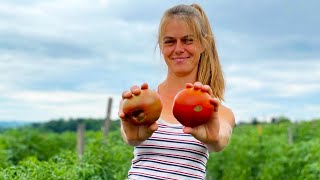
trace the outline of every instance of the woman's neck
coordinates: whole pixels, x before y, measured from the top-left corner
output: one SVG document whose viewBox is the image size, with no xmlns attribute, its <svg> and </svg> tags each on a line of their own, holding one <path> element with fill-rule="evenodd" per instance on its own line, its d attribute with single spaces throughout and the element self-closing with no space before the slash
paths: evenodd
<svg viewBox="0 0 320 180">
<path fill-rule="evenodd" d="M 179 77 L 167 76 L 166 80 L 161 83 L 158 88 L 158 92 L 161 96 L 165 96 L 168 98 L 174 98 L 175 95 L 180 91 L 185 88 L 185 84 L 188 83 L 194 83 L 196 80 L 196 78 L 191 76 L 181 77 Z"/>
<path fill-rule="evenodd" d="M 175 124 L 179 123 L 173 115 L 172 112 L 172 108 L 175 95 L 180 91 L 185 88 L 185 84 L 188 83 L 193 83 L 195 82 L 195 78 L 191 78 L 191 76 L 181 77 L 170 76 L 168 75 L 165 81 L 162 82 L 158 87 L 158 92 L 161 98 L 161 99 L 163 106 L 161 117 L 166 122 Z"/>
</svg>

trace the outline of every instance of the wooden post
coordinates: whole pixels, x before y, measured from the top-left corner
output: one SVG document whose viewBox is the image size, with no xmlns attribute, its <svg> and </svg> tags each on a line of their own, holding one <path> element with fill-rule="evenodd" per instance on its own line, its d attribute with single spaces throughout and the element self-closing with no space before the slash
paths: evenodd
<svg viewBox="0 0 320 180">
<path fill-rule="evenodd" d="M 259 146 L 261 152 L 263 147 L 262 144 L 262 140 L 263 128 L 261 124 L 258 124 L 257 127 L 258 130 Z"/>
<path fill-rule="evenodd" d="M 84 138 L 85 124 L 81 122 L 81 124 L 80 122 L 77 126 L 77 148 L 78 156 L 81 158 L 84 153 Z"/>
<path fill-rule="evenodd" d="M 312 128 L 315 129 L 317 128 L 317 121 L 315 120 L 313 120 L 312 124 Z"/>
<path fill-rule="evenodd" d="M 262 126 L 263 125 L 259 124 L 257 126 L 259 136 L 262 136 L 263 130 Z"/>
<path fill-rule="evenodd" d="M 112 98 L 110 97 L 109 96 L 107 108 L 106 115 L 104 123 L 103 132 L 105 136 L 107 136 L 109 131 L 111 118 L 112 102 Z"/>
<path fill-rule="evenodd" d="M 288 127 L 288 141 L 289 145 L 292 145 L 293 143 L 292 128 L 291 127 Z"/>
</svg>

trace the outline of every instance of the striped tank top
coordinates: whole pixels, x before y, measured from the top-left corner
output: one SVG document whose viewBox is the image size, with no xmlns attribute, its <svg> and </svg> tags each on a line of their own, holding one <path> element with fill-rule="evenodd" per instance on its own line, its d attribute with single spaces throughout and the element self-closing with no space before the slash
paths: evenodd
<svg viewBox="0 0 320 180">
<path fill-rule="evenodd" d="M 169 180 L 198 179 L 205 179 L 206 173 L 206 164 L 209 157 L 209 154 L 207 149 L 203 143 L 197 140 L 191 135 L 183 133 L 183 126 L 180 124 L 170 124 L 160 119 L 156 122 L 158 123 L 158 128 L 151 137 L 138 146 L 134 147 L 134 156 L 131 167 L 128 173 L 128 179 L 132 180 L 136 179 L 140 180 L 147 179 Z"/>
</svg>

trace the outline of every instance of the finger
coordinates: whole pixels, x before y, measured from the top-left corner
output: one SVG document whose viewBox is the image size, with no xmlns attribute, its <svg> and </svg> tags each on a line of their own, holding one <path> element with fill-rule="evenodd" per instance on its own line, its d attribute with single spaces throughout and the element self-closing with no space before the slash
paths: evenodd
<svg viewBox="0 0 320 180">
<path fill-rule="evenodd" d="M 122 109 L 123 109 L 122 104 L 123 106 L 123 101 L 125 100 L 121 99 L 119 104 L 119 108 L 118 115 L 121 120 L 126 120 L 125 115 L 125 114 Z"/>
<path fill-rule="evenodd" d="M 133 126 L 134 128 L 134 126 L 130 120 L 126 117 L 120 119 L 123 127 L 125 131 L 126 132 L 130 132 L 130 128 L 131 130 Z"/>
<path fill-rule="evenodd" d="M 195 129 L 190 127 L 184 127 L 183 130 L 184 133 L 194 135 L 195 133 Z"/>
<path fill-rule="evenodd" d="M 141 90 L 139 86 L 135 85 L 131 87 L 130 90 L 134 95 L 137 95 L 141 93 Z"/>
<path fill-rule="evenodd" d="M 212 98 L 211 97 L 210 102 L 214 107 L 214 111 L 217 112 L 218 112 L 220 104 L 220 101 L 216 98 Z"/>
<path fill-rule="evenodd" d="M 213 94 L 213 92 L 210 86 L 208 85 L 203 85 L 201 88 L 202 91 L 207 92 L 211 97 Z"/>
<path fill-rule="evenodd" d="M 148 89 L 148 84 L 147 83 L 143 83 L 141 86 L 141 89 Z"/>
<path fill-rule="evenodd" d="M 124 99 L 128 99 L 132 97 L 132 92 L 130 91 L 124 91 L 122 94 L 122 98 Z"/>
<path fill-rule="evenodd" d="M 118 114 L 119 118 L 123 120 L 126 120 L 125 115 L 124 113 L 119 111 Z"/>
<path fill-rule="evenodd" d="M 150 132 L 152 133 L 158 129 L 158 124 L 156 122 L 151 125 L 149 127 Z"/>
<path fill-rule="evenodd" d="M 187 88 L 193 88 L 193 84 L 191 83 L 186 83 L 185 86 Z"/>
<path fill-rule="evenodd" d="M 202 85 L 203 87 L 202 83 L 197 81 L 197 82 L 194 83 L 194 88 L 195 90 L 200 89 L 201 89 Z"/>
</svg>

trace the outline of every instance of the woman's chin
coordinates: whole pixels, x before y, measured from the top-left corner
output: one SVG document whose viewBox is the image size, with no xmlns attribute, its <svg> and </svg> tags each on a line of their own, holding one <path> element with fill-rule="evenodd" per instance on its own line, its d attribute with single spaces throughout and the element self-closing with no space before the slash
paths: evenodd
<svg viewBox="0 0 320 180">
<path fill-rule="evenodd" d="M 185 77 L 193 73 L 191 72 L 193 71 L 187 70 L 178 70 L 173 73 L 178 77 Z"/>
</svg>

